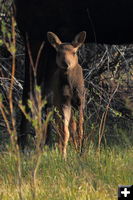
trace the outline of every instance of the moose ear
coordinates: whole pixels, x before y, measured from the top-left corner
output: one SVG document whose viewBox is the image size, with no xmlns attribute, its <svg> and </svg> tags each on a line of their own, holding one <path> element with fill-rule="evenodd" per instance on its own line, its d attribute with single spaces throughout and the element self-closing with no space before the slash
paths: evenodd
<svg viewBox="0 0 133 200">
<path fill-rule="evenodd" d="M 56 50 L 58 46 L 62 43 L 56 34 L 52 32 L 47 32 L 47 38 L 51 45 L 52 45 Z"/>
<path fill-rule="evenodd" d="M 83 31 L 81 32 L 75 36 L 75 37 L 72 43 L 73 46 L 78 49 L 78 48 L 82 46 L 86 38 L 86 33 L 87 32 Z"/>
</svg>

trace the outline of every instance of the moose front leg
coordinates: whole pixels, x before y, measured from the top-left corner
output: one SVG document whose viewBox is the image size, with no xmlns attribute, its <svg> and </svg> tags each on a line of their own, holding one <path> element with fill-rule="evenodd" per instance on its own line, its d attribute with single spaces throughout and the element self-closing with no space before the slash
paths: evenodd
<svg viewBox="0 0 133 200">
<path fill-rule="evenodd" d="M 77 122 L 76 121 L 78 120 L 74 119 L 77 117 L 73 114 L 75 114 L 74 110 L 72 110 L 70 123 L 70 127 L 71 137 L 73 143 L 76 150 L 78 149 L 78 142 L 77 144 L 78 141 L 76 133 L 77 129 Z"/>
<path fill-rule="evenodd" d="M 81 151 L 83 139 L 83 125 L 84 119 L 83 112 L 83 108 L 82 103 L 79 107 L 79 111 L 78 122 L 78 139 L 79 147 L 80 151 Z"/>
<path fill-rule="evenodd" d="M 63 156 L 66 160 L 66 151 L 70 135 L 69 129 L 69 125 L 71 116 L 71 106 L 64 106 L 63 109 L 63 133 L 62 131 L 63 135 L 63 147 L 62 150 Z"/>
</svg>

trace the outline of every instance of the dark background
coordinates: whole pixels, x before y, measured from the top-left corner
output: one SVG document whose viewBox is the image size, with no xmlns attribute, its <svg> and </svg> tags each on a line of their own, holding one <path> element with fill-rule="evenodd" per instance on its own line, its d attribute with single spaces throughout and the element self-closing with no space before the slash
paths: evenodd
<svg viewBox="0 0 133 200">
<path fill-rule="evenodd" d="M 87 41 L 90 42 L 117 44 L 128 43 L 133 43 L 133 4 L 132 0 L 79 0 L 81 1 L 73 0 L 51 0 L 47 1 L 41 0 L 25 0 L 21 1 L 17 0 L 14 0 L 17 6 L 18 11 L 17 14 L 17 18 L 20 25 L 21 23 L 20 29 L 27 31 L 33 38 L 41 37 L 45 38 L 44 31 L 54 31 L 63 37 L 62 39 L 68 38 L 68 32 L 74 33 L 69 36 L 69 40 L 78 32 L 83 30 L 87 31 Z"/>
</svg>

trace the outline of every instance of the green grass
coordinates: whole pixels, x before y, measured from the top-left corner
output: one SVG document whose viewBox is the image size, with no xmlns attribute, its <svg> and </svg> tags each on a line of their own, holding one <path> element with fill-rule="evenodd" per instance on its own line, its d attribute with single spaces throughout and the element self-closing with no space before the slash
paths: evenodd
<svg viewBox="0 0 133 200">
<path fill-rule="evenodd" d="M 37 200 L 117 200 L 117 191 L 118 185 L 129 185 L 133 183 L 133 147 L 124 148 L 120 147 L 107 148 L 102 148 L 99 154 L 94 147 L 90 146 L 84 153 L 81 157 L 73 150 L 69 147 L 68 153 L 68 157 L 67 162 L 63 160 L 57 150 L 45 150 L 42 156 L 40 165 L 37 173 L 36 182 L 36 192 Z M 15 157 L 9 152 L 2 152 L 0 155 L 0 200 L 19 200 L 18 190 L 19 190 L 18 184 L 18 180 L 16 162 Z M 22 194 L 24 200 L 33 200 L 32 191 L 32 174 L 35 164 L 33 161 L 34 154 L 33 152 L 28 155 L 21 155 L 22 169 Z"/>
</svg>

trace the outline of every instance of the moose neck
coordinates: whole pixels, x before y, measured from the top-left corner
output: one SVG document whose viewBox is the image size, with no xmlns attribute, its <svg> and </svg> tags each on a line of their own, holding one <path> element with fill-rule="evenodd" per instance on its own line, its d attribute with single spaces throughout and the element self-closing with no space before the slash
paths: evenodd
<svg viewBox="0 0 133 200">
<path fill-rule="evenodd" d="M 74 80 L 72 79 L 76 76 L 77 72 L 77 67 L 79 66 L 78 63 L 75 67 L 71 68 L 64 69 L 62 68 L 58 68 L 59 70 L 59 77 L 60 81 L 64 84 L 62 85 L 67 85 L 71 86 L 71 84 L 72 84 Z"/>
</svg>

